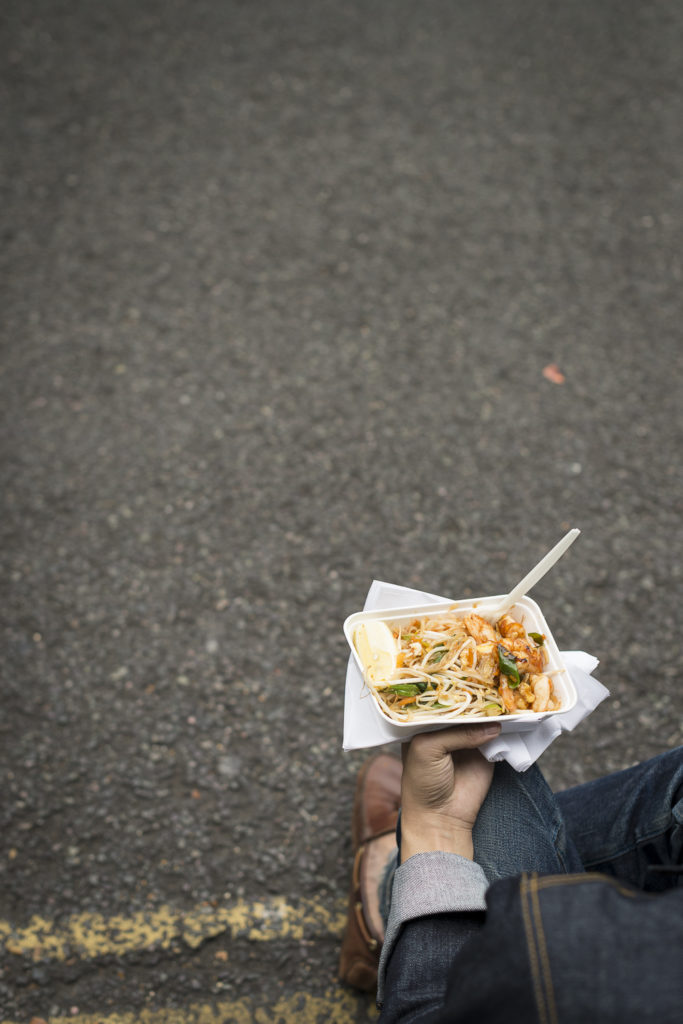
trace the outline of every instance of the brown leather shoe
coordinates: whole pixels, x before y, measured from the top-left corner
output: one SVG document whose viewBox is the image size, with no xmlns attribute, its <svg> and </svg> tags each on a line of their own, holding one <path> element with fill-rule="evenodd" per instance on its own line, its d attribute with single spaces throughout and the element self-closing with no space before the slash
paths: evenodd
<svg viewBox="0 0 683 1024">
<path fill-rule="evenodd" d="M 352 837 L 354 860 L 349 897 L 347 925 L 342 944 L 339 969 L 340 979 L 352 987 L 368 992 L 376 990 L 378 965 L 384 934 L 384 928 L 379 909 L 378 886 L 388 859 L 395 848 L 395 831 L 400 803 L 402 763 L 390 754 L 379 754 L 367 761 L 360 770 L 357 781 L 352 816 Z"/>
</svg>

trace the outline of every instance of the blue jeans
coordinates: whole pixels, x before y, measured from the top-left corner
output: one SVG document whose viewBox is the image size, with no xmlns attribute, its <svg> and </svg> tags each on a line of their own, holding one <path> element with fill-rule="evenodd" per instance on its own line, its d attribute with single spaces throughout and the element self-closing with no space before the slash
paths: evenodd
<svg viewBox="0 0 683 1024">
<path fill-rule="evenodd" d="M 478 816 L 473 835 L 475 861 L 481 865 L 490 883 L 530 870 L 545 874 L 598 871 L 647 891 L 659 891 L 679 883 L 681 875 L 667 869 L 683 860 L 683 748 L 677 748 L 623 771 L 553 794 L 536 764 L 523 774 L 515 771 L 505 761 L 496 765 L 492 785 Z M 391 857 L 380 887 L 380 905 L 385 925 L 388 916 L 393 876 L 399 857 Z M 400 846 L 400 822 L 397 838 Z"/>
<path fill-rule="evenodd" d="M 647 891 L 658 891 L 677 884 L 681 876 L 660 869 L 681 864 L 683 849 L 683 747 L 657 756 L 633 767 L 553 795 L 537 766 L 518 774 L 505 763 L 497 765 L 492 786 L 478 817 L 473 834 L 475 859 L 482 866 L 490 882 L 526 871 L 553 874 L 596 870 Z"/>
<path fill-rule="evenodd" d="M 474 855 L 490 882 L 486 913 L 438 915 L 406 923 L 387 966 L 382 1021 L 549 1021 L 679 1021 L 683 995 L 680 965 L 683 946 L 683 747 L 628 769 L 554 795 L 537 767 L 519 774 L 504 763 L 496 765 L 493 783 L 474 827 Z M 393 869 L 389 865 L 381 892 L 383 911 L 388 913 Z M 391 993 L 411 991 L 409 1009 Z M 420 969 L 411 977 L 412 961 L 420 962 Z M 425 997 L 414 996 L 421 985 Z"/>
</svg>

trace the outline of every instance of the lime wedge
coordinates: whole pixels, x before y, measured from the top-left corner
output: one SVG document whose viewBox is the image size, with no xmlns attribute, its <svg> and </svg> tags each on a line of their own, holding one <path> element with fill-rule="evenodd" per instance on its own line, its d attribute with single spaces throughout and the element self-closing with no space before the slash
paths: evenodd
<svg viewBox="0 0 683 1024">
<path fill-rule="evenodd" d="M 388 626 L 380 620 L 369 620 L 358 626 L 354 632 L 354 644 L 369 680 L 375 682 L 386 680 L 396 667 L 398 648 L 397 642 Z"/>
</svg>

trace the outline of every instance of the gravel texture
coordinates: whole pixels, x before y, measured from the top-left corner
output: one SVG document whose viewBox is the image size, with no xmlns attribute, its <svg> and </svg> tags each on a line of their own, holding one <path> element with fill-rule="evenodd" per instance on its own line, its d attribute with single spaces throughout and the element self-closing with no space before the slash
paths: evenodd
<svg viewBox="0 0 683 1024">
<path fill-rule="evenodd" d="M 508 590 L 571 525 L 582 528 L 581 539 L 534 592 L 560 645 L 594 653 L 613 698 L 544 755 L 541 764 L 557 788 L 629 765 L 681 740 L 680 664 L 681 544 L 682 112 L 680 74 L 683 10 L 677 3 L 478 1 L 276 2 L 23 0 L 2 9 L 7 52 L 0 96 L 4 125 L 0 265 L 3 319 L 2 642 L 0 917 L 21 925 L 37 912 L 55 919 L 82 910 L 124 914 L 160 902 L 183 907 L 230 896 L 344 899 L 350 866 L 349 820 L 354 775 L 365 754 L 341 754 L 345 615 L 361 606 L 372 577 L 459 597 Z M 213 991 L 320 991 L 334 981 L 337 951 L 333 940 L 301 946 L 284 943 L 262 959 L 239 947 L 220 977 L 208 955 L 141 956 L 122 965 L 3 964 L 0 991 L 9 1015 L 181 1005 Z"/>
</svg>

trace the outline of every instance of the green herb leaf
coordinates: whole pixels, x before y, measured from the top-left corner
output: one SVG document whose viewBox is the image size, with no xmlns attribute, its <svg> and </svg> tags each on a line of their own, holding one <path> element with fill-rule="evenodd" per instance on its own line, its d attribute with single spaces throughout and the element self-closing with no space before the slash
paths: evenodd
<svg viewBox="0 0 683 1024">
<path fill-rule="evenodd" d="M 537 647 L 542 647 L 545 643 L 545 636 L 537 632 L 529 632 L 528 634 L 534 641 Z"/>
<path fill-rule="evenodd" d="M 508 677 L 510 688 L 516 688 L 520 682 L 520 675 L 514 657 L 500 644 L 498 644 L 498 658 L 500 671 Z"/>
<path fill-rule="evenodd" d="M 395 684 L 384 687 L 382 689 L 388 690 L 401 697 L 412 696 L 422 693 L 421 684 L 405 683 L 403 684 Z"/>
</svg>

